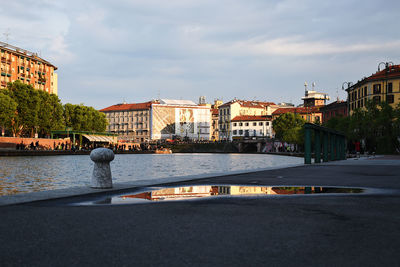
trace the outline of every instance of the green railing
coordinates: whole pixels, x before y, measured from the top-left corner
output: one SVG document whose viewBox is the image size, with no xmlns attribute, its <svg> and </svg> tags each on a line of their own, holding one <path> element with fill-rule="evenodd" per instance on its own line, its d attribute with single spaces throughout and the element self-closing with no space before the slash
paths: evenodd
<svg viewBox="0 0 400 267">
<path fill-rule="evenodd" d="M 312 152 L 312 132 L 314 132 L 314 147 L 315 163 L 321 163 L 321 149 L 322 151 L 322 158 L 323 162 L 338 160 L 342 160 L 346 159 L 346 139 L 344 134 L 340 132 L 313 124 L 307 122 L 304 127 L 305 127 L 304 144 L 304 156 L 305 164 L 311 164 Z"/>
</svg>

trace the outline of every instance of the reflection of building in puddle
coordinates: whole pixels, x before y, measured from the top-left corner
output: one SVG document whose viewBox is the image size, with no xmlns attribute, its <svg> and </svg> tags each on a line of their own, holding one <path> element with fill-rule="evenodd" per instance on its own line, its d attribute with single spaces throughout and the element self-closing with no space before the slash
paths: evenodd
<svg viewBox="0 0 400 267">
<path fill-rule="evenodd" d="M 128 201 L 134 199 L 138 199 L 154 201 L 171 200 L 180 200 L 198 198 L 204 197 L 229 195 L 236 196 L 278 195 L 303 194 L 328 193 L 358 193 L 362 191 L 361 189 L 352 189 L 317 187 L 275 187 L 253 186 L 190 186 L 186 187 L 166 188 L 142 193 L 119 196 L 119 200 L 124 200 Z"/>
</svg>

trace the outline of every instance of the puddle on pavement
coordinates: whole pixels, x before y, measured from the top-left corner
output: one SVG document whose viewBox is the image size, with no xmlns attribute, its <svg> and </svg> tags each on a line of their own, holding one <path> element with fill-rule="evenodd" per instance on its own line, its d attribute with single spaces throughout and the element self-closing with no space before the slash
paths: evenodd
<svg viewBox="0 0 400 267">
<path fill-rule="evenodd" d="M 344 194 L 363 193 L 365 189 L 357 188 L 333 187 L 325 187 L 315 186 L 309 187 L 299 186 L 287 187 L 277 186 L 273 187 L 261 186 L 229 185 L 199 185 L 197 186 L 171 187 L 155 188 L 146 188 L 146 191 L 139 191 L 132 193 L 126 193 L 118 195 L 104 197 L 104 198 L 93 201 L 88 201 L 74 204 L 77 205 L 104 205 L 135 204 L 155 202 L 176 201 L 210 198 L 223 197 L 262 197 L 286 195 L 301 195 L 324 194 Z"/>
</svg>

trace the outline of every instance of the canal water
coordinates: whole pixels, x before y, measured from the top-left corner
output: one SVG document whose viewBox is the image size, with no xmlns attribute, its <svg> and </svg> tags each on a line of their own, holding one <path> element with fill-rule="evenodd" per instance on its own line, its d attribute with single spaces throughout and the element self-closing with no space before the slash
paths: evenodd
<svg viewBox="0 0 400 267">
<path fill-rule="evenodd" d="M 209 154 L 205 153 L 197 154 L 178 154 L 117 154 L 111 164 L 113 183 L 135 182 L 141 180 L 151 180 L 171 177 L 216 174 L 227 174 L 242 171 L 251 171 L 304 163 L 304 158 L 262 154 Z M 0 195 L 7 195 L 57 189 L 63 189 L 76 186 L 89 186 L 93 168 L 93 164 L 88 155 L 68 155 L 64 156 L 54 156 L 0 157 Z"/>
</svg>

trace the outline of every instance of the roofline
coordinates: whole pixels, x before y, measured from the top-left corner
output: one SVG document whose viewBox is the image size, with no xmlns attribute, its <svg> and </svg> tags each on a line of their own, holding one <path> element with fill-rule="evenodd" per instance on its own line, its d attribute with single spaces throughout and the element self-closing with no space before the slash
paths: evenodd
<svg viewBox="0 0 400 267">
<path fill-rule="evenodd" d="M 51 66 L 56 70 L 58 69 L 56 66 L 49 62 L 45 60 L 38 56 L 38 54 L 9 44 L 0 41 L 0 47 L 1 49 L 5 49 L 21 56 L 25 56 L 35 60 L 37 60 L 47 64 Z"/>
</svg>

